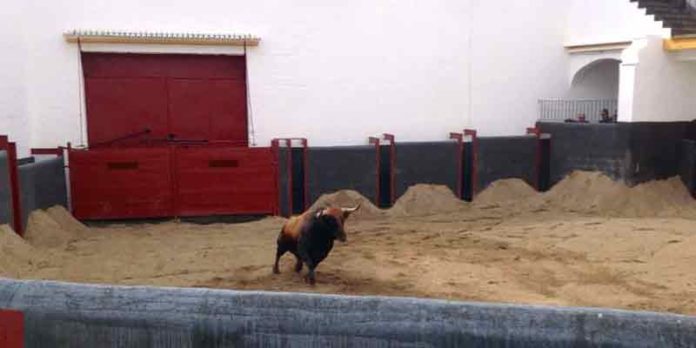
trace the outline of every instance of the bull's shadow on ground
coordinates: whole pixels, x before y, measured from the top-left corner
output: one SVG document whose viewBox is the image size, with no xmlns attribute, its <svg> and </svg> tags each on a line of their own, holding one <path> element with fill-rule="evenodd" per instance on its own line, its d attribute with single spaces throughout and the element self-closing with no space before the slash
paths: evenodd
<svg viewBox="0 0 696 348">
<path fill-rule="evenodd" d="M 171 222 L 181 222 L 202 225 L 218 224 L 219 223 L 230 224 L 247 223 L 261 220 L 268 217 L 267 215 L 223 215 L 219 216 L 184 217 L 178 218 L 149 218 L 131 219 L 125 220 L 121 219 L 117 220 L 100 220 L 80 221 L 90 227 L 108 227 L 116 225 L 142 225 L 159 224 Z"/>
<path fill-rule="evenodd" d="M 226 276 L 216 276 L 196 284 L 192 287 L 240 290 L 286 291 L 299 292 L 338 293 L 364 295 L 418 296 L 418 292 L 410 291 L 414 287 L 403 279 L 392 281 L 387 281 L 376 279 L 372 277 L 358 275 L 350 272 L 336 272 L 332 270 L 316 271 L 317 283 L 312 286 L 305 282 L 306 269 L 299 273 L 295 273 L 290 265 L 283 267 L 280 274 L 272 274 L 270 266 L 251 266 L 244 270 L 238 269 L 236 275 Z M 249 276 L 241 278 L 239 272 L 249 272 Z M 260 272 L 265 272 L 266 274 L 254 276 Z"/>
</svg>

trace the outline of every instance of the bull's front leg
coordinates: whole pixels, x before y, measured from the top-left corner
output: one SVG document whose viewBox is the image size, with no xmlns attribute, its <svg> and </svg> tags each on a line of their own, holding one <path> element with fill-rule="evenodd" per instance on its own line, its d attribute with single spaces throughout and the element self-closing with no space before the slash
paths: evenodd
<svg viewBox="0 0 696 348">
<path fill-rule="evenodd" d="M 316 264 L 310 256 L 308 251 L 303 248 L 299 251 L 300 260 L 307 265 L 308 272 L 304 280 L 310 284 L 310 285 L 314 285 L 316 281 L 315 276 L 315 272 Z"/>
</svg>

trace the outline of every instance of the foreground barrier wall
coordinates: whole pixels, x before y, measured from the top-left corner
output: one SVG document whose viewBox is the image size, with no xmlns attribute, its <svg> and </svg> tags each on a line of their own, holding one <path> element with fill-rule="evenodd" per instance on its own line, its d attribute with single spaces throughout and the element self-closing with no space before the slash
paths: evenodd
<svg viewBox="0 0 696 348">
<path fill-rule="evenodd" d="M 396 198 L 401 197 L 410 186 L 423 183 L 444 185 L 448 187 L 455 193 L 458 191 L 458 175 L 460 175 L 458 168 L 461 156 L 459 146 L 456 142 L 420 142 L 416 143 L 397 143 L 395 154 L 395 173 L 394 178 L 395 182 Z"/>
<path fill-rule="evenodd" d="M 11 188 L 9 176 L 8 156 L 6 151 L 0 151 L 0 224 L 11 224 L 12 220 L 12 207 Z"/>
<path fill-rule="evenodd" d="M 308 178 L 309 206 L 323 194 L 330 193 L 340 190 L 355 190 L 372 201 L 377 195 L 377 154 L 374 146 L 347 146 L 345 147 L 311 147 L 308 151 Z"/>
<path fill-rule="evenodd" d="M 67 195 L 66 182 L 63 158 L 58 157 L 20 165 L 18 169 L 23 226 L 27 226 L 28 217 L 34 210 L 50 208 L 51 206 L 60 205 L 67 207 Z"/>
<path fill-rule="evenodd" d="M 47 282 L 0 279 L 0 308 L 24 311 L 25 347 L 114 347 L 323 347 L 453 347 L 476 346 L 563 347 L 607 346 L 614 347 L 669 347 L 688 346 L 696 342 L 696 318 L 676 315 L 606 310 L 497 305 L 400 298 L 366 297 L 230 291 L 221 290 L 101 286 Z"/>
<path fill-rule="evenodd" d="M 519 178 L 525 180 L 529 185 L 534 186 L 536 173 L 535 162 L 537 151 L 537 138 L 533 136 L 511 136 L 509 137 L 484 137 L 478 138 L 478 155 L 476 181 L 477 192 L 484 190 L 488 185 L 497 180 L 509 178 Z"/>
</svg>

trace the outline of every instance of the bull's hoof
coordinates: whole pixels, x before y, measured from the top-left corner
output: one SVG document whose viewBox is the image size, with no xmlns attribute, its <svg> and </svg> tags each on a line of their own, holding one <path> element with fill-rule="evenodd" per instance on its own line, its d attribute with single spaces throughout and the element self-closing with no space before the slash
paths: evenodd
<svg viewBox="0 0 696 348">
<path fill-rule="evenodd" d="M 313 286 L 317 283 L 316 282 L 315 278 L 307 276 L 305 276 L 305 282 L 312 286 Z"/>
<path fill-rule="evenodd" d="M 273 273 L 276 274 L 280 274 L 279 268 L 277 267 L 273 267 Z"/>
</svg>

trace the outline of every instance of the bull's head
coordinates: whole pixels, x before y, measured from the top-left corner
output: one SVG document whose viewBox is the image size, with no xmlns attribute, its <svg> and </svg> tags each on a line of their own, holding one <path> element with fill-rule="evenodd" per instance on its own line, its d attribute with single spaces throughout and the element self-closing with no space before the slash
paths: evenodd
<svg viewBox="0 0 696 348">
<path fill-rule="evenodd" d="M 347 240 L 346 233 L 344 227 L 345 222 L 349 216 L 360 208 L 360 203 L 358 205 L 352 208 L 328 208 L 320 209 L 315 216 L 326 225 L 333 234 L 334 239 L 344 242 Z"/>
</svg>

